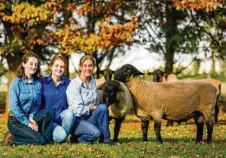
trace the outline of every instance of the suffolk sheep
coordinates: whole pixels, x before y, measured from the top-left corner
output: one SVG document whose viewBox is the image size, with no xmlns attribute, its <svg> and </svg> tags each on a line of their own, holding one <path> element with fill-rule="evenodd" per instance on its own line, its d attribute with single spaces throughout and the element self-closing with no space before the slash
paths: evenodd
<svg viewBox="0 0 226 158">
<path fill-rule="evenodd" d="M 120 131 L 121 125 L 125 118 L 127 113 L 130 111 L 133 105 L 132 98 L 130 93 L 127 87 L 121 82 L 112 80 L 113 81 L 107 81 L 107 82 L 103 84 L 98 86 L 99 91 L 101 89 L 103 93 L 104 98 L 106 98 L 106 96 L 111 96 L 107 93 L 110 93 L 116 95 L 116 101 L 114 98 L 114 103 L 110 105 L 109 109 L 109 113 L 110 119 L 114 119 L 115 120 L 114 133 L 113 142 L 118 142 L 118 136 Z M 109 85 L 113 83 L 119 87 L 116 89 L 120 89 L 120 91 L 116 91 L 112 89 L 111 91 L 107 91 L 105 90 L 108 86 L 111 87 L 111 85 Z M 104 89 L 103 90 L 103 85 L 106 88 Z M 110 89 L 112 88 L 107 88 Z"/>
<path fill-rule="evenodd" d="M 203 133 L 203 127 L 205 122 L 207 129 L 207 143 L 211 143 L 214 123 L 214 116 L 216 97 L 216 88 L 211 84 L 206 82 L 194 81 L 183 81 L 175 83 L 157 83 L 153 82 L 145 81 L 140 78 L 140 75 L 145 75 L 130 64 L 126 64 L 119 69 L 115 73 L 115 79 L 119 81 L 124 82 L 130 91 L 133 97 L 135 114 L 141 119 L 142 123 L 143 140 L 147 140 L 148 125 L 146 123 L 150 121 L 153 117 L 154 123 L 154 129 L 158 143 L 162 143 L 161 133 L 160 132 L 162 119 L 171 120 L 185 120 L 189 119 L 193 117 L 195 121 L 197 127 L 196 142 L 202 141 Z"/>
<path fill-rule="evenodd" d="M 114 71 L 108 68 L 106 69 L 105 69 L 101 71 L 100 70 L 100 74 L 102 74 L 102 77 L 97 79 L 96 80 L 96 84 L 97 86 L 102 84 L 107 81 L 111 80 L 114 73 Z"/>
<path fill-rule="evenodd" d="M 152 75 L 153 75 L 153 81 L 156 82 L 176 82 L 181 80 L 178 80 L 175 74 L 167 74 L 164 72 L 158 69 L 156 70 L 147 74 Z M 213 79 L 203 79 L 199 81 L 201 81 L 208 82 L 214 85 L 217 90 L 217 96 L 215 110 L 215 119 L 216 123 L 218 121 L 219 107 L 219 101 L 221 94 L 221 82 L 219 80 Z"/>
</svg>

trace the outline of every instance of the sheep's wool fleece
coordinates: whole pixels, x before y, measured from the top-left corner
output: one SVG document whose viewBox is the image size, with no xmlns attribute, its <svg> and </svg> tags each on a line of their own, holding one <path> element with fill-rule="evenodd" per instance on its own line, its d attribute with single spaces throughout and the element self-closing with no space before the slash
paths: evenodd
<svg viewBox="0 0 226 158">
<path fill-rule="evenodd" d="M 130 92 L 126 86 L 121 82 L 120 83 L 120 89 L 124 90 L 123 91 L 122 93 L 121 91 L 117 93 L 117 99 L 116 103 L 112 105 L 109 111 L 110 116 L 112 116 L 114 118 L 124 117 L 131 109 L 133 105 L 132 97 L 131 96 Z M 119 82 L 118 80 L 117 82 Z"/>
<path fill-rule="evenodd" d="M 184 81 L 168 83 L 155 83 L 142 80 L 138 77 L 135 78 L 131 78 L 129 82 L 126 84 L 130 91 L 132 95 L 135 102 L 135 111 L 138 117 L 145 119 L 149 119 L 153 116 L 153 119 L 162 119 L 164 115 L 165 119 L 178 120 L 182 119 L 196 111 L 201 112 L 204 116 L 205 120 L 213 120 L 214 109 L 215 105 L 216 97 L 216 88 L 211 84 L 206 82 L 196 81 Z"/>
</svg>

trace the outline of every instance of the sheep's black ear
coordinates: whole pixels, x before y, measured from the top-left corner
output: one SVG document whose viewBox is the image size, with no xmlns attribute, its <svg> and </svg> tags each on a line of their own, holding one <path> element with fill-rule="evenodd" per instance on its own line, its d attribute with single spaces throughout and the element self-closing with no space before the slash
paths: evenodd
<svg viewBox="0 0 226 158">
<path fill-rule="evenodd" d="M 102 70 L 98 72 L 100 73 L 98 74 L 102 74 L 103 76 L 104 71 Z"/>
</svg>

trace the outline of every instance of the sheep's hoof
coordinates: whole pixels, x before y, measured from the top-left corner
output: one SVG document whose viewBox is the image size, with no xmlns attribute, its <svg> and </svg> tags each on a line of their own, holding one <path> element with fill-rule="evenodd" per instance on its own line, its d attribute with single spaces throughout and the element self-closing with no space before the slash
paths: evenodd
<svg viewBox="0 0 226 158">
<path fill-rule="evenodd" d="M 212 140 L 207 140 L 206 142 L 207 144 L 211 144 L 212 142 Z"/>
<path fill-rule="evenodd" d="M 158 140 L 157 143 L 158 144 L 163 144 L 163 141 L 162 140 Z"/>
<path fill-rule="evenodd" d="M 199 144 L 202 142 L 200 140 L 195 140 L 197 141 L 194 143 Z"/>
</svg>

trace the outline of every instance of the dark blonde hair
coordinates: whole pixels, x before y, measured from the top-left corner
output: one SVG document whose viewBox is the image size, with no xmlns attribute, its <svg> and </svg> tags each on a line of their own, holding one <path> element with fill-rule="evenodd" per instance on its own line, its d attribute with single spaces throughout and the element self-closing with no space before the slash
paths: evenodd
<svg viewBox="0 0 226 158">
<path fill-rule="evenodd" d="M 89 55 L 87 55 L 83 56 L 80 60 L 79 65 L 79 73 L 81 73 L 81 67 L 87 59 L 90 59 L 93 63 L 94 68 L 96 65 L 96 61 L 93 56 Z"/>
<path fill-rule="evenodd" d="M 42 78 L 40 68 L 40 61 L 38 55 L 32 52 L 28 53 L 27 53 L 23 56 L 22 61 L 17 70 L 17 77 L 22 78 L 23 76 L 26 80 L 27 78 L 26 74 L 25 76 L 25 71 L 23 66 L 23 62 L 25 65 L 29 59 L 29 58 L 33 57 L 37 59 L 38 60 L 38 64 L 37 71 L 33 74 L 33 78 L 36 80 L 40 78 L 41 76 Z"/>
<path fill-rule="evenodd" d="M 56 60 L 60 60 L 64 62 L 65 66 L 65 70 L 67 69 L 67 61 L 63 56 L 57 55 L 55 56 L 54 56 L 49 65 L 49 67 L 52 67 L 54 63 Z M 66 72 L 66 71 L 64 71 L 64 75 Z"/>
</svg>

